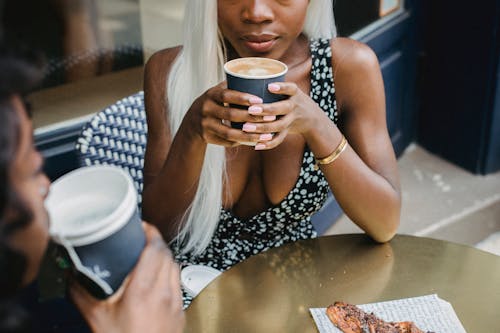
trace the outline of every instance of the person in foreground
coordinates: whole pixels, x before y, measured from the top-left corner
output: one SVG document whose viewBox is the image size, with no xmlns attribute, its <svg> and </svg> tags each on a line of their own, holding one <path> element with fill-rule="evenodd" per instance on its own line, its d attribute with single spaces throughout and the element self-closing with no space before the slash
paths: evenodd
<svg viewBox="0 0 500 333">
<path fill-rule="evenodd" d="M 366 45 L 344 38 L 336 38 L 331 0 L 240 0 L 187 0 L 183 46 L 158 51 L 146 64 L 144 88 L 148 128 L 148 138 L 144 168 L 143 217 L 157 225 L 166 240 L 171 241 L 180 264 L 200 263 L 223 270 L 252 255 L 284 243 L 317 236 L 309 219 L 323 204 L 330 188 L 346 215 L 376 241 L 387 242 L 394 236 L 399 224 L 401 199 L 397 164 L 386 124 L 384 86 L 376 55 Z M 223 68 L 225 61 L 240 57 L 263 57 L 276 59 L 286 63 L 289 69 L 284 83 L 275 83 L 268 86 L 270 92 L 287 96 L 286 100 L 264 105 L 259 97 L 227 89 Z M 226 121 L 244 122 L 243 130 L 232 129 Z M 229 104 L 244 105 L 246 110 L 231 108 Z M 237 142 L 253 142 L 255 146 L 242 145 Z"/>
<path fill-rule="evenodd" d="M 0 49 L 0 135 L 0 332 L 24 332 L 35 331 L 35 327 L 30 327 L 29 317 L 13 300 L 22 287 L 27 285 L 36 278 L 44 252 L 48 243 L 48 214 L 44 206 L 44 200 L 48 193 L 50 182 L 42 170 L 43 159 L 34 147 L 32 127 L 22 96 L 32 87 L 38 76 L 36 68 Z M 143 223 L 147 239 L 147 244 L 127 283 L 110 299 L 102 301 L 94 298 L 74 281 L 71 285 L 70 294 L 72 299 L 94 332 L 182 332 L 184 321 L 179 282 L 179 269 L 157 230 L 153 226 Z"/>
</svg>

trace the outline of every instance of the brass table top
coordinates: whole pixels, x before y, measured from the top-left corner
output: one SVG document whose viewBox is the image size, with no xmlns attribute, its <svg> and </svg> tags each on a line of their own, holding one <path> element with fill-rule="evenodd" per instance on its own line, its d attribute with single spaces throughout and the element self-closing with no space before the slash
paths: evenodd
<svg viewBox="0 0 500 333">
<path fill-rule="evenodd" d="M 467 332 L 500 332 L 500 257 L 470 247 L 433 239 L 399 235 L 387 244 L 376 244 L 364 235 L 335 235 L 291 243 L 254 256 L 224 272 L 210 284 L 195 298 L 186 312 L 187 323 L 185 332 L 221 333 L 226 332 L 318 332 L 309 311 L 310 307 L 325 307 L 337 300 L 360 304 L 432 294 L 436 293 L 441 298 L 451 303 Z"/>
</svg>

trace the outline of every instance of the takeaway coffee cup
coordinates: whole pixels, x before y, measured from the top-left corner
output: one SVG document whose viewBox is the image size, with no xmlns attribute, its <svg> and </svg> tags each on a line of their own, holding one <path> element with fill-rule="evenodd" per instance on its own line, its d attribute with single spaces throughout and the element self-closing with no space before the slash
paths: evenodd
<svg viewBox="0 0 500 333">
<path fill-rule="evenodd" d="M 54 242 L 60 246 L 65 256 L 69 261 L 78 281 L 96 297 L 105 298 L 117 291 L 136 263 L 145 245 L 145 236 L 138 213 L 136 191 L 130 176 L 120 168 L 109 166 L 92 166 L 78 169 L 63 176 L 53 183 L 46 204 L 50 217 L 51 224 L 50 233 Z"/>
<path fill-rule="evenodd" d="M 263 103 L 272 103 L 284 99 L 285 96 L 269 92 L 268 88 L 268 84 L 275 82 L 283 82 L 288 69 L 286 64 L 274 59 L 255 57 L 246 57 L 244 58 L 238 58 L 227 62 L 224 66 L 227 79 L 227 84 L 229 89 L 250 93 L 263 99 Z M 232 122 L 231 125 L 233 128 L 242 129 L 243 123 L 238 123 Z M 246 109 L 246 106 L 230 105 L 233 107 Z"/>
</svg>

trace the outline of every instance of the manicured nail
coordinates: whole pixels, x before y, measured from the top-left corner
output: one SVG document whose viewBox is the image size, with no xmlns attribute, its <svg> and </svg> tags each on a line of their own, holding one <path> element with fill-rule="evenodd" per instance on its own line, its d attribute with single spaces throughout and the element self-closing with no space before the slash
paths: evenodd
<svg viewBox="0 0 500 333">
<path fill-rule="evenodd" d="M 268 85 L 268 87 L 269 91 L 274 92 L 276 92 L 280 90 L 280 86 L 277 84 L 272 83 Z"/>
<path fill-rule="evenodd" d="M 272 139 L 273 137 L 274 136 L 270 133 L 265 133 L 267 134 L 261 134 L 259 137 L 259 141 L 267 141 Z"/>
<path fill-rule="evenodd" d="M 262 99 L 258 97 L 253 96 L 249 98 L 249 102 L 252 104 L 259 104 L 263 103 L 263 100 Z"/>
<path fill-rule="evenodd" d="M 263 120 L 266 121 L 272 121 L 276 120 L 276 116 L 272 115 L 268 116 L 270 115 L 266 116 L 263 116 Z"/>
<path fill-rule="evenodd" d="M 253 105 L 248 108 L 248 112 L 251 114 L 258 114 L 262 113 L 263 110 L 262 107 L 257 106 Z"/>
<path fill-rule="evenodd" d="M 264 150 L 266 148 L 265 144 L 258 144 L 255 146 L 255 150 Z"/>
<path fill-rule="evenodd" d="M 245 123 L 242 128 L 242 130 L 248 132 L 252 132 L 256 130 L 256 126 L 252 124 L 246 123 Z"/>
</svg>

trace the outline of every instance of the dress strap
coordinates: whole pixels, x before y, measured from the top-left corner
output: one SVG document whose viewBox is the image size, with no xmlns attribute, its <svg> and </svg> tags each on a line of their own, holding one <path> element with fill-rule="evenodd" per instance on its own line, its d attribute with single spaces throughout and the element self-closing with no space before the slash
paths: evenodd
<svg viewBox="0 0 500 333">
<path fill-rule="evenodd" d="M 311 89 L 310 96 L 328 115 L 331 120 L 336 124 L 338 120 L 338 115 L 333 74 L 332 65 L 332 55 L 330 43 L 330 39 L 311 39 L 310 44 L 310 48 L 312 60 L 311 77 Z"/>
</svg>

